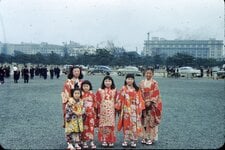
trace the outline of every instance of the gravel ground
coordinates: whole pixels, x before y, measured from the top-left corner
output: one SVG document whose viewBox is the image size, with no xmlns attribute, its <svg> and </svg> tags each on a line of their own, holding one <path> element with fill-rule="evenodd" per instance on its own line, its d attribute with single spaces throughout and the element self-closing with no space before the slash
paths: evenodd
<svg viewBox="0 0 225 150">
<path fill-rule="evenodd" d="M 225 139 L 225 103 L 224 99 L 225 95 L 225 80 L 214 80 L 205 78 L 201 79 L 188 79 L 184 78 L 178 79 L 156 77 L 155 79 L 159 82 L 163 103 L 163 117 L 159 129 L 159 139 L 154 145 L 148 146 L 138 143 L 137 149 L 212 149 L 221 147 L 224 143 Z M 5 149 L 65 149 L 67 145 L 64 138 L 64 131 L 62 127 L 62 119 L 61 100 L 60 93 L 66 76 L 61 76 L 60 79 L 49 80 L 51 79 L 44 80 L 37 77 L 28 84 L 24 84 L 21 79 L 18 84 L 14 84 L 12 79 L 6 79 L 6 83 L 4 85 L 0 85 L 0 143 Z M 99 76 L 86 76 L 85 79 L 89 79 L 93 83 L 94 92 L 99 87 L 100 87 L 103 76 L 97 75 Z M 113 76 L 117 88 L 120 88 L 124 82 L 124 77 Z M 122 137 L 122 133 L 117 133 L 117 141 L 114 148 L 121 148 Z M 143 77 L 136 77 L 137 84 Z M 100 143 L 97 143 L 97 148 L 101 148 Z"/>
</svg>

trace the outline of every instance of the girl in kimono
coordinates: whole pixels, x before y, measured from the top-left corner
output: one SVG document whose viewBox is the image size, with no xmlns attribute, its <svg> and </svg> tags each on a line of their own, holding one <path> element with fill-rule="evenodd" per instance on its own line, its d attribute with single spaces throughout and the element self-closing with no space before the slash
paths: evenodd
<svg viewBox="0 0 225 150">
<path fill-rule="evenodd" d="M 66 115 L 65 107 L 70 97 L 72 97 L 71 93 L 71 89 L 72 90 L 76 87 L 80 88 L 81 86 L 83 75 L 80 67 L 79 66 L 75 66 L 71 68 L 69 74 L 68 73 L 68 78 L 64 84 L 63 89 L 61 94 L 62 100 L 63 119 L 64 120 L 63 127 L 65 127 L 65 113 Z"/>
<path fill-rule="evenodd" d="M 145 104 L 146 109 L 143 112 L 143 117 L 142 115 L 143 122 L 142 120 L 143 126 L 143 138 L 142 143 L 145 144 L 150 145 L 155 141 L 157 140 L 158 134 L 158 126 L 160 122 L 161 118 L 162 110 L 162 103 L 159 89 L 158 84 L 153 78 L 153 75 L 154 73 L 152 68 L 148 68 L 145 72 L 145 79 L 141 81 L 140 86 L 140 87 Z"/>
<path fill-rule="evenodd" d="M 96 93 L 97 110 L 98 116 L 97 114 L 98 126 L 98 139 L 102 144 L 103 147 L 107 146 L 112 147 L 113 147 L 116 140 L 115 133 L 115 102 L 117 94 L 114 82 L 111 76 L 105 76 L 102 82 L 101 88 L 98 89 Z"/>
<path fill-rule="evenodd" d="M 129 140 L 132 148 L 136 147 L 136 142 L 141 135 L 142 131 L 141 120 L 142 110 L 145 109 L 144 104 L 144 102 L 141 95 L 141 92 L 135 82 L 135 79 L 133 74 L 127 74 L 124 85 L 120 91 L 120 93 L 118 97 L 116 105 L 116 109 L 120 111 L 120 115 L 118 123 L 118 131 L 120 131 L 123 127 L 124 141 L 122 144 L 123 148 L 128 146 L 128 142 Z"/>
<path fill-rule="evenodd" d="M 88 146 L 87 142 L 90 141 L 90 145 L 91 149 L 95 149 L 96 147 L 93 140 L 94 140 L 94 126 L 96 115 L 95 111 L 96 109 L 95 95 L 92 91 L 92 86 L 90 82 L 91 81 L 86 80 L 82 82 L 81 86 L 82 94 L 82 98 L 84 105 L 85 109 L 84 126 L 84 132 L 82 134 L 83 148 L 88 148 Z"/>
<path fill-rule="evenodd" d="M 83 131 L 83 119 L 82 115 L 85 113 L 85 109 L 83 105 L 83 101 L 81 99 L 81 94 L 82 94 L 80 89 L 73 89 L 72 92 L 73 97 L 69 98 L 69 100 L 65 107 L 66 112 L 65 119 L 65 130 L 66 140 L 68 145 L 67 149 L 73 150 L 76 149 L 81 149 L 81 148 L 78 144 L 80 141 L 80 135 Z M 75 147 L 74 148 L 73 143 L 75 143 Z"/>
</svg>

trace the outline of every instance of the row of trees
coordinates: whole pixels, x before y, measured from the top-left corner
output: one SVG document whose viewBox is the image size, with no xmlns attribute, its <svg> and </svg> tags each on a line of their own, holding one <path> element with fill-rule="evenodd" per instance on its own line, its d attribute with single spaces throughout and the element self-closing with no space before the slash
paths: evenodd
<svg viewBox="0 0 225 150">
<path fill-rule="evenodd" d="M 76 56 L 68 56 L 70 55 L 61 56 L 53 52 L 50 54 L 46 55 L 39 53 L 38 53 L 34 55 L 25 54 L 18 51 L 15 51 L 14 56 L 2 54 L 0 54 L 0 63 L 13 63 L 11 62 L 27 64 L 25 63 L 40 64 L 55 64 L 53 65 L 71 64 L 95 65 L 126 66 L 124 65 L 146 66 L 162 65 L 171 66 L 190 66 L 197 67 L 204 66 L 202 67 L 220 66 L 225 63 L 225 61 L 223 60 L 219 61 L 215 59 L 193 58 L 195 57 L 186 54 L 182 54 L 178 53 L 175 55 L 171 57 L 163 57 L 159 55 L 151 56 L 140 56 L 138 53 L 134 52 L 124 52 L 118 55 L 119 54 L 116 55 L 111 52 L 106 50 L 107 49 L 97 49 L 96 54 L 90 54 L 86 53 L 82 55 Z"/>
</svg>

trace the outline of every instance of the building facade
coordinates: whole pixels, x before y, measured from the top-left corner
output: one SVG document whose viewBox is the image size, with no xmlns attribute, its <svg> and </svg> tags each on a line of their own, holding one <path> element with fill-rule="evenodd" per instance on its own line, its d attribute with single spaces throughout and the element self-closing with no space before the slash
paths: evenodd
<svg viewBox="0 0 225 150">
<path fill-rule="evenodd" d="M 148 40 L 144 41 L 144 44 L 143 55 L 147 55 L 151 56 L 158 55 L 163 55 L 166 57 L 170 57 L 178 53 L 184 53 L 190 55 L 191 55 L 196 58 L 212 58 L 219 59 L 223 58 L 223 41 L 221 40 L 212 39 L 206 40 L 167 40 L 163 38 L 154 37 L 150 40 Z"/>
</svg>

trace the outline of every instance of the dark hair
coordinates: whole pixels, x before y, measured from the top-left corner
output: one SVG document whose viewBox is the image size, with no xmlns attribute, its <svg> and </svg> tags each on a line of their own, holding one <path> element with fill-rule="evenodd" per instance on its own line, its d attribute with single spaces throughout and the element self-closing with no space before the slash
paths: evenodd
<svg viewBox="0 0 225 150">
<path fill-rule="evenodd" d="M 71 96 L 72 98 L 75 91 L 79 91 L 80 93 L 80 98 L 82 98 L 82 92 L 80 88 L 73 88 L 75 89 L 71 89 Z"/>
<path fill-rule="evenodd" d="M 114 81 L 111 76 L 108 75 L 104 77 L 101 85 L 101 89 L 103 89 L 107 86 L 104 85 L 104 81 L 107 79 L 111 80 L 112 82 L 111 89 L 115 89 L 115 85 Z"/>
<path fill-rule="evenodd" d="M 90 86 L 90 90 L 92 90 L 92 85 L 90 81 L 88 80 L 84 80 L 81 84 L 81 89 L 83 92 L 83 86 L 84 84 L 88 84 Z"/>
<path fill-rule="evenodd" d="M 73 69 L 79 68 L 78 69 L 80 70 L 80 74 L 78 78 L 81 79 L 83 78 L 82 69 L 82 68 L 78 66 L 74 66 L 72 67 L 71 67 L 68 75 L 68 79 L 72 79 L 73 77 Z"/>
<path fill-rule="evenodd" d="M 147 67 L 144 72 L 145 74 L 147 70 L 148 72 L 148 70 L 152 71 L 153 74 L 154 72 L 154 68 L 152 67 Z"/>
<path fill-rule="evenodd" d="M 137 92 L 139 89 L 140 88 L 136 85 L 135 80 L 134 74 L 127 74 L 125 80 L 124 85 L 126 86 L 127 85 L 126 80 L 128 78 L 133 78 L 134 79 L 133 86 Z"/>
</svg>

